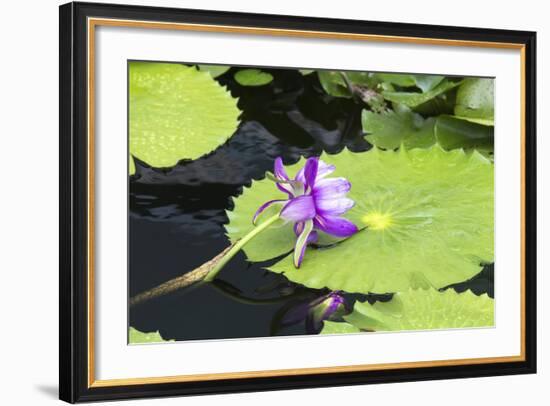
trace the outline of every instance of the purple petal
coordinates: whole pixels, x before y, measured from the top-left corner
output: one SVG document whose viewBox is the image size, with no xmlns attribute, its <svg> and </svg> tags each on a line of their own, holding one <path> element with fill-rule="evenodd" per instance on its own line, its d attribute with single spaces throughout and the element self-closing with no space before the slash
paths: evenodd
<svg viewBox="0 0 550 406">
<path fill-rule="evenodd" d="M 284 168 L 283 162 L 281 157 L 277 157 L 274 164 L 274 175 L 278 178 L 282 180 L 289 180 L 289 178 Z"/>
<path fill-rule="evenodd" d="M 274 165 L 274 175 L 276 179 L 283 181 L 288 181 L 289 178 L 284 168 L 283 162 L 281 157 L 276 157 Z M 276 183 L 277 188 L 288 195 L 290 198 L 294 197 L 292 185 L 286 183 L 282 184 L 280 183 Z"/>
<path fill-rule="evenodd" d="M 314 229 L 309 235 L 307 241 L 308 246 L 309 244 L 316 243 L 318 240 L 318 234 Z"/>
<path fill-rule="evenodd" d="M 296 235 L 297 236 L 298 236 L 303 232 L 304 226 L 304 222 L 299 222 L 294 224 L 294 231 Z M 307 242 L 308 245 L 312 243 L 316 243 L 318 240 L 318 234 L 314 229 L 309 235 Z"/>
<path fill-rule="evenodd" d="M 298 237 L 295 247 L 294 252 L 294 264 L 296 268 L 299 268 L 302 262 L 308 243 L 309 236 L 313 229 L 313 221 L 309 220 L 304 223 L 303 231 Z"/>
<path fill-rule="evenodd" d="M 327 319 L 338 310 L 340 306 L 344 304 L 344 299 L 339 293 L 331 292 L 325 299 L 322 304 L 324 308 L 323 312 L 320 315 L 320 321 Z"/>
<path fill-rule="evenodd" d="M 355 203 L 352 199 L 341 197 L 343 198 L 327 199 L 315 199 L 315 206 L 317 210 L 318 214 L 325 216 L 337 216 L 343 214 L 353 207 Z"/>
<path fill-rule="evenodd" d="M 296 235 L 297 236 L 302 233 L 304 225 L 304 222 L 296 222 L 293 228 Z"/>
<path fill-rule="evenodd" d="M 321 199 L 330 199 L 342 197 L 351 189 L 351 183 L 344 178 L 329 178 L 325 179 L 317 180 L 313 189 L 312 193 L 316 200 Z"/>
<path fill-rule="evenodd" d="M 290 197 L 288 198 L 293 198 L 294 196 L 293 191 L 291 186 L 287 184 L 276 183 L 277 188 L 281 191 L 285 193 Z"/>
<path fill-rule="evenodd" d="M 335 165 L 329 165 L 322 161 L 323 160 L 318 160 L 317 167 L 316 180 L 322 179 L 331 173 L 335 170 Z M 305 183 L 305 178 L 304 174 L 305 170 L 305 166 L 308 164 L 306 160 L 306 165 L 298 171 L 294 179 L 304 183 Z M 307 160 L 311 159 L 313 158 L 310 158 Z"/>
<path fill-rule="evenodd" d="M 276 203 L 281 203 L 287 201 L 285 200 L 272 200 L 265 203 L 259 207 L 254 216 L 252 221 L 254 225 L 255 224 L 258 217 L 262 212 L 273 204 Z"/>
<path fill-rule="evenodd" d="M 352 235 L 358 231 L 357 227 L 350 221 L 346 219 L 334 216 L 319 216 L 319 215 L 314 218 L 314 224 L 316 228 L 328 234 L 339 237 L 348 237 Z"/>
<path fill-rule="evenodd" d="M 317 176 L 317 180 L 321 179 L 333 172 L 335 171 L 335 167 L 336 166 L 327 164 L 323 161 L 319 159 L 318 165 Z"/>
<path fill-rule="evenodd" d="M 311 190 L 314 186 L 318 168 L 318 157 L 308 158 L 304 167 L 305 189 L 307 190 L 309 186 Z"/>
<path fill-rule="evenodd" d="M 285 205 L 281 212 L 281 217 L 287 220 L 295 222 L 306 221 L 304 220 L 312 219 L 316 214 L 314 202 L 312 196 L 308 195 L 304 195 L 292 199 Z"/>
</svg>

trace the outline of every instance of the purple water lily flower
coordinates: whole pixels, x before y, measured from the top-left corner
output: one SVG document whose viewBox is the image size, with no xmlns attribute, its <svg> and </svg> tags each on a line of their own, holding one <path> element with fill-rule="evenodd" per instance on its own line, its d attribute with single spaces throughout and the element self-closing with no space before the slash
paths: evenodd
<svg viewBox="0 0 550 406">
<path fill-rule="evenodd" d="M 289 178 L 284 168 L 282 160 L 279 156 L 275 161 L 274 170 L 274 180 L 278 189 L 287 194 L 288 198 L 268 201 L 259 208 L 254 216 L 254 222 L 265 209 L 275 204 L 282 205 L 280 215 L 283 219 L 294 222 L 294 230 L 297 236 L 294 253 L 294 265 L 298 269 L 302 262 L 307 245 L 316 242 L 318 238 L 316 229 L 336 237 L 349 237 L 358 231 L 357 227 L 350 221 L 340 216 L 354 206 L 354 201 L 345 196 L 351 187 L 350 182 L 344 178 L 327 178 L 335 169 L 335 165 L 329 165 L 315 157 L 308 158 L 305 165 L 296 175 L 294 179 Z"/>
</svg>

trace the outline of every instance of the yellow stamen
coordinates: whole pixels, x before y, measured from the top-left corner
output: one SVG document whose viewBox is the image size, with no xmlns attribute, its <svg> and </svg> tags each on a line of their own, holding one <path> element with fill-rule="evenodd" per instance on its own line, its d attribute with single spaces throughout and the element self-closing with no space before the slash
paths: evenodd
<svg viewBox="0 0 550 406">
<path fill-rule="evenodd" d="M 390 213 L 383 213 L 376 211 L 374 211 L 367 214 L 362 217 L 362 221 L 371 229 L 376 230 L 383 230 L 391 226 L 393 222 Z"/>
</svg>

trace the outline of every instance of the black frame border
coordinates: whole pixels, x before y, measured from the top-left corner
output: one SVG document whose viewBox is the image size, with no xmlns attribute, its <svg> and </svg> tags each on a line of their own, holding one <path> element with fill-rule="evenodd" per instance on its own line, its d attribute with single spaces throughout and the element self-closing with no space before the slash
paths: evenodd
<svg viewBox="0 0 550 406">
<path fill-rule="evenodd" d="M 59 399 L 72 403 L 78 402 L 134 398 L 257 391 L 460 378 L 536 373 L 536 36 L 535 32 L 382 22 L 226 12 L 200 10 L 73 2 L 60 6 L 59 59 L 60 191 L 60 214 L 59 335 Z M 88 349 L 87 222 L 88 197 L 87 158 L 87 17 L 129 19 L 136 20 L 318 31 L 504 43 L 512 43 L 525 46 L 525 216 L 524 220 L 525 240 L 525 361 L 468 365 L 425 367 L 359 372 L 326 373 L 259 378 L 225 379 L 220 380 L 102 387 L 88 387 Z"/>
</svg>

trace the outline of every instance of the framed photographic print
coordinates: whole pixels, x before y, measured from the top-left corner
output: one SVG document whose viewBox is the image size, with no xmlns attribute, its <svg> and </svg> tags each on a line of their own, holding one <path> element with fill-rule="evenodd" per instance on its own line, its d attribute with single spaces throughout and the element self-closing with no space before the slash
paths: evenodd
<svg viewBox="0 0 550 406">
<path fill-rule="evenodd" d="M 82 3 L 70 3 L 60 7 L 60 321 L 60 398 L 69 402 L 344 385 L 528 373 L 536 372 L 535 155 L 535 33 L 531 32 Z"/>
</svg>

